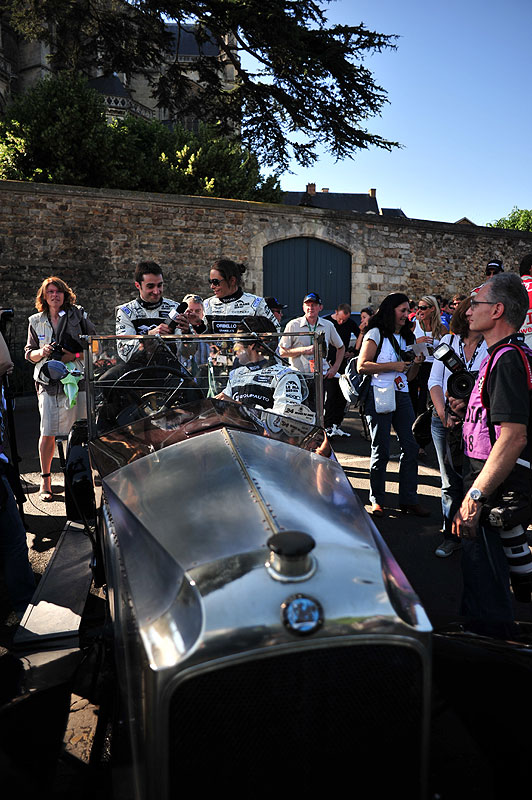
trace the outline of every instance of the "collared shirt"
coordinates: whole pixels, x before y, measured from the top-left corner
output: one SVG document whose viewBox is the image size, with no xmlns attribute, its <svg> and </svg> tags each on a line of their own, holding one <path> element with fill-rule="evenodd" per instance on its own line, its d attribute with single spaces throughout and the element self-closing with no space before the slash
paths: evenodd
<svg viewBox="0 0 532 800">
<path fill-rule="evenodd" d="M 305 316 L 303 316 L 289 321 L 286 325 L 283 336 L 280 341 L 280 347 L 289 350 L 293 348 L 303 347 L 307 347 L 311 345 L 313 340 L 310 333 L 321 331 L 325 332 L 326 351 L 330 345 L 339 348 L 344 346 L 342 340 L 333 324 L 324 318 L 318 317 L 315 327 L 309 324 Z M 291 367 L 296 370 L 303 373 L 309 373 L 313 372 L 310 362 L 314 356 L 299 355 L 301 356 L 289 357 Z M 325 374 L 329 367 L 327 360 L 323 358 L 323 373 Z M 291 333 L 306 333 L 309 335 L 303 336 L 290 336 Z"/>
</svg>

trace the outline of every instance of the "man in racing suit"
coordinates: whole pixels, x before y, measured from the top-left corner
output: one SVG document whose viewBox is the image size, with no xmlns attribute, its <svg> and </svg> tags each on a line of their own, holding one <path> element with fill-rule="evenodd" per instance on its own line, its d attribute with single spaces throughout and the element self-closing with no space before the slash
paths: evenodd
<svg viewBox="0 0 532 800">
<path fill-rule="evenodd" d="M 532 556 L 526 541 L 525 530 L 530 514 L 530 468 L 532 437 L 530 410 L 532 372 L 519 331 L 528 308 L 528 296 L 520 279 L 513 273 L 501 273 L 482 286 L 473 298 L 467 314 L 470 330 L 482 332 L 488 346 L 488 355 L 481 365 L 478 378 L 468 403 L 463 429 L 465 455 L 464 480 L 467 492 L 453 521 L 453 533 L 463 539 L 462 567 L 464 581 L 461 612 L 468 618 L 468 627 L 478 633 L 507 637 L 513 634 L 513 606 L 509 583 L 510 575 L 513 587 L 531 584 Z M 521 506 L 521 518 L 510 518 L 506 528 L 494 526 L 493 509 L 506 506 L 507 510 Z M 451 407 L 458 412 L 464 402 L 450 398 Z"/>
<path fill-rule="evenodd" d="M 170 312 L 178 307 L 179 303 L 163 296 L 163 277 L 161 267 L 155 262 L 141 262 L 135 272 L 135 285 L 139 292 L 139 296 L 132 301 L 119 305 L 116 309 L 116 335 L 168 335 L 172 333 L 167 323 Z M 118 352 L 123 361 L 141 360 L 139 342 L 135 341 L 120 341 L 117 346 Z M 189 322 L 182 313 L 177 320 L 178 326 L 188 330 Z"/>
</svg>

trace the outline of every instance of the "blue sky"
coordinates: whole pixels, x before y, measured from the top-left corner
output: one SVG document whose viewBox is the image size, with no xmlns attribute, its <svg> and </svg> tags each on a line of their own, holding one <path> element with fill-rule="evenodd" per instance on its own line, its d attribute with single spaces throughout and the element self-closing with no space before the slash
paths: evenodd
<svg viewBox="0 0 532 800">
<path fill-rule="evenodd" d="M 506 215 L 515 207 L 532 208 L 530 188 L 532 105 L 530 97 L 532 0 L 508 0 L 504 3 L 474 0 L 337 0 L 326 7 L 330 22 L 355 25 L 361 23 L 381 33 L 398 34 L 397 49 L 368 57 L 365 63 L 388 94 L 389 101 L 380 116 L 367 121 L 366 128 L 405 146 L 390 153 L 374 148 L 357 154 L 354 159 L 336 163 L 324 153 L 313 167 L 303 169 L 294 164 L 294 174 L 284 174 L 280 179 L 283 190 L 303 190 L 308 182 L 316 183 L 317 190 L 327 186 L 330 191 L 363 193 L 374 187 L 380 207 L 401 207 L 408 217 L 453 222 L 465 216 L 480 226 Z"/>
</svg>

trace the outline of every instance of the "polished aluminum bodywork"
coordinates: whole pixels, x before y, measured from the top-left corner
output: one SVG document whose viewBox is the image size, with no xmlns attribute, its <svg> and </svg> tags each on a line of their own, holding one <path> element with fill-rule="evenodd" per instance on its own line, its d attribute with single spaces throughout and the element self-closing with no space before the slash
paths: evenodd
<svg viewBox="0 0 532 800">
<path fill-rule="evenodd" d="M 252 413 L 241 411 L 234 404 L 205 399 L 196 408 L 162 412 L 96 438 L 91 443 L 91 459 L 101 484 L 100 542 L 102 546 L 115 639 L 115 659 L 132 741 L 136 797 L 160 799 L 171 795 L 169 772 L 178 755 L 170 748 L 168 711 L 175 693 L 197 675 L 213 674 L 230 663 L 249 664 L 291 653 L 384 646 L 414 652 L 421 665 L 420 687 L 422 711 L 417 741 L 412 743 L 421 764 L 419 783 L 411 796 L 423 796 L 424 788 L 430 688 L 430 624 L 418 600 L 354 492 L 336 458 L 318 454 L 330 451 L 322 429 L 306 425 L 275 434 Z M 274 535 L 296 530 L 311 536 L 316 543 L 307 557 L 308 566 L 298 576 L 282 569 L 283 555 L 272 558 L 268 541 Z M 283 608 L 296 594 L 310 599 L 323 614 L 319 626 L 305 637 L 283 617 Z"/>
</svg>

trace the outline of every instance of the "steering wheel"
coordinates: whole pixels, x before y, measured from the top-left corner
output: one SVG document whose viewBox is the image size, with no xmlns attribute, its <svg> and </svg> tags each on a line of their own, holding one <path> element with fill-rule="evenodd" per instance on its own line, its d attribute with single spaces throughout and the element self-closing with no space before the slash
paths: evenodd
<svg viewBox="0 0 532 800">
<path fill-rule="evenodd" d="M 185 369 L 171 366 L 149 365 L 129 370 L 117 378 L 112 386 L 103 391 L 106 395 L 105 412 L 109 423 L 115 422 L 120 427 L 150 415 L 164 407 L 180 405 L 204 398 L 204 393 Z"/>
</svg>

